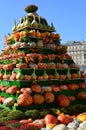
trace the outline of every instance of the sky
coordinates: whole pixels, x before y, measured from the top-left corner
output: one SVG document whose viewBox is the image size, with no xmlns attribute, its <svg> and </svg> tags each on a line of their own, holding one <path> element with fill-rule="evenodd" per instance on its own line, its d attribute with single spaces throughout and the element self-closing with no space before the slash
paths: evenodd
<svg viewBox="0 0 86 130">
<path fill-rule="evenodd" d="M 86 41 L 86 0 L 1 0 L 0 3 L 0 50 L 2 50 L 4 46 L 3 41 L 4 43 L 4 35 L 8 35 L 8 33 L 12 34 L 12 28 L 14 25 L 14 18 L 18 22 L 20 18 L 24 17 L 26 15 L 26 11 L 25 13 L 24 9 L 27 5 L 34 4 L 39 7 L 37 12 L 38 14 L 46 19 L 49 25 L 50 25 L 52 21 L 54 25 L 56 30 L 56 33 L 59 33 L 61 37 L 61 43 L 64 44 L 68 41 L 79 41 L 83 40 Z"/>
</svg>

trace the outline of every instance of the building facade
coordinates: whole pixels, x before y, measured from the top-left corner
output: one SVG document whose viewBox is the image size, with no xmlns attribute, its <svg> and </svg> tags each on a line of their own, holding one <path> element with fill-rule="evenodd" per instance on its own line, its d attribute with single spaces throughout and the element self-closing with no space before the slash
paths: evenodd
<svg viewBox="0 0 86 130">
<path fill-rule="evenodd" d="M 82 70 L 86 70 L 86 41 L 69 41 L 66 43 L 67 47 L 67 52 L 71 57 L 72 55 L 72 58 L 77 65 L 79 65 Z"/>
</svg>

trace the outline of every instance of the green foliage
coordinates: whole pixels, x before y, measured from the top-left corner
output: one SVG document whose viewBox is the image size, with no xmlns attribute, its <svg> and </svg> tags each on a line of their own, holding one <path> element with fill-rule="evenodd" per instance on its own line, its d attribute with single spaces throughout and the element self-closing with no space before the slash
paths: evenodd
<svg viewBox="0 0 86 130">
<path fill-rule="evenodd" d="M 66 107 L 60 108 L 61 112 L 65 113 L 66 114 L 73 115 L 78 113 L 82 113 L 86 111 L 86 105 L 79 104 L 77 105 L 72 106 L 74 105 L 72 105 L 65 108 Z"/>
<path fill-rule="evenodd" d="M 40 111 L 40 116 L 38 117 L 43 118 L 46 116 L 46 115 L 50 113 L 50 111 L 46 109 L 44 109 Z"/>
<path fill-rule="evenodd" d="M 0 122 L 4 122 L 10 120 L 6 117 L 0 117 Z"/>
<path fill-rule="evenodd" d="M 29 118 L 37 119 L 40 115 L 40 112 L 38 110 L 34 109 L 32 110 L 27 110 L 25 113 L 25 115 Z"/>
<path fill-rule="evenodd" d="M 0 111 L 0 118 L 5 117 L 7 117 L 7 115 L 10 111 L 11 110 L 3 109 L 1 110 Z"/>
<path fill-rule="evenodd" d="M 30 125 L 31 126 L 27 125 L 24 125 L 19 128 L 22 130 L 41 130 L 38 126 Z"/>
<path fill-rule="evenodd" d="M 24 113 L 18 110 L 13 110 L 9 112 L 7 116 L 9 120 L 19 120 L 27 118 L 26 117 Z"/>
</svg>

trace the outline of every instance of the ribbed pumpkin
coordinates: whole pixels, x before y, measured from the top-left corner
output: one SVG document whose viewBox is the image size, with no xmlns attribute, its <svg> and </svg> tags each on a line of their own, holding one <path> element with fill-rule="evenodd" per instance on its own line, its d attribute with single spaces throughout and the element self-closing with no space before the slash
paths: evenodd
<svg viewBox="0 0 86 130">
<path fill-rule="evenodd" d="M 42 104 L 44 101 L 44 97 L 40 94 L 35 94 L 33 97 L 33 103 L 36 104 Z"/>
<path fill-rule="evenodd" d="M 53 93 L 51 92 L 45 92 L 44 94 L 44 98 L 46 103 L 50 103 L 54 102 L 55 97 Z"/>
<path fill-rule="evenodd" d="M 20 94 L 18 98 L 18 105 L 23 106 L 28 106 L 32 104 L 33 103 L 33 99 L 32 96 L 26 93 L 22 93 L 24 94 Z"/>
<path fill-rule="evenodd" d="M 68 97 L 66 95 L 62 94 L 61 94 L 57 96 L 57 101 L 56 101 L 59 106 L 64 107 L 69 106 L 70 105 L 70 101 Z"/>
</svg>

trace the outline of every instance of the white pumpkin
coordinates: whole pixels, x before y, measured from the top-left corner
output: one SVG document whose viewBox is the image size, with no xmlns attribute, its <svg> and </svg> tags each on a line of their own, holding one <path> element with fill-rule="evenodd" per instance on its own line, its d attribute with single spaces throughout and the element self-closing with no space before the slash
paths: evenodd
<svg viewBox="0 0 86 130">
<path fill-rule="evenodd" d="M 81 123 L 80 124 L 77 130 L 86 130 L 86 121 L 85 121 Z"/>
<path fill-rule="evenodd" d="M 10 107 L 14 104 L 15 100 L 11 97 L 7 98 L 6 98 L 3 103 L 3 105 L 8 106 L 6 107 Z"/>
<path fill-rule="evenodd" d="M 55 126 L 52 130 L 69 130 L 67 126 L 63 124 L 59 124 Z"/>
</svg>

